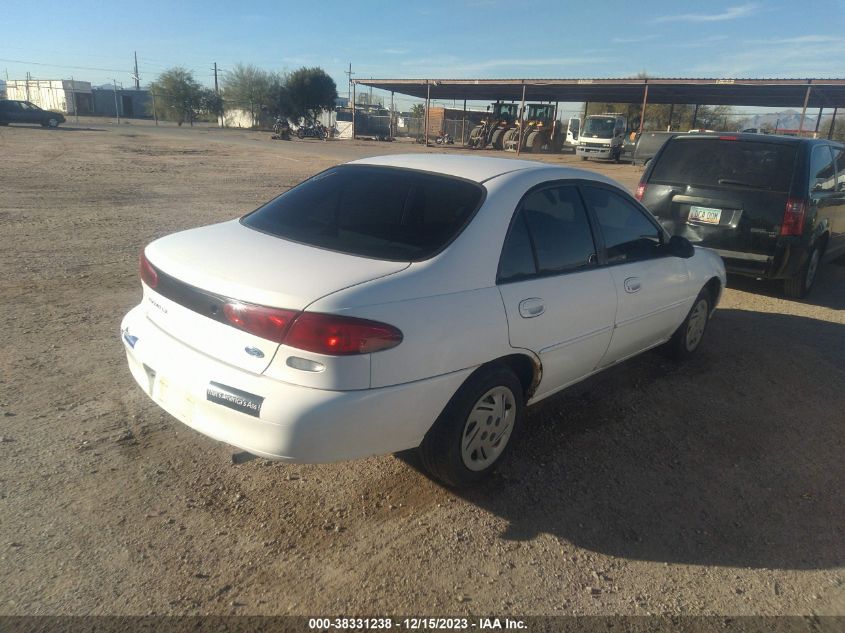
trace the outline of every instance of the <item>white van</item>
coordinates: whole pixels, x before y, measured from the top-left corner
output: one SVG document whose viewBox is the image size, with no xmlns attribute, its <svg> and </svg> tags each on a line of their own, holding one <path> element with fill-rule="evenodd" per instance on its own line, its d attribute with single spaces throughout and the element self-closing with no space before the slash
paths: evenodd
<svg viewBox="0 0 845 633">
<path fill-rule="evenodd" d="M 576 154 L 584 160 L 591 158 L 598 158 L 611 159 L 618 162 L 621 156 L 627 127 L 627 120 L 624 116 L 613 113 L 587 116 L 582 129 L 576 150 Z"/>
</svg>

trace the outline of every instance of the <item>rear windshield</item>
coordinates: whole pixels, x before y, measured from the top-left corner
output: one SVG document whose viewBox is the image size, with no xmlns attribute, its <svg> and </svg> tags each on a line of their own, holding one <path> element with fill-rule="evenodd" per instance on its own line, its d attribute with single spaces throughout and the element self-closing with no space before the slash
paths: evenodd
<svg viewBox="0 0 845 633">
<path fill-rule="evenodd" d="M 798 144 L 781 144 L 751 141 L 710 139 L 682 139 L 676 138 L 667 143 L 650 177 L 651 182 L 709 187 L 743 187 L 784 192 L 789 189 Z"/>
<path fill-rule="evenodd" d="M 418 261 L 432 256 L 458 235 L 478 207 L 483 197 L 483 190 L 480 185 L 452 177 L 390 167 L 354 165 L 344 165 L 327 170 L 293 188 L 242 219 L 246 226 L 283 238 L 317 247 L 365 257 L 397 261 Z"/>
</svg>

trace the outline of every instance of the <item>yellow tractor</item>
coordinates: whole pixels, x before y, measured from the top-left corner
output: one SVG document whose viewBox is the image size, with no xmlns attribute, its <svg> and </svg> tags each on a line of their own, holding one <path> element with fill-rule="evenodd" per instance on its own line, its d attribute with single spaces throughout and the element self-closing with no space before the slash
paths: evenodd
<svg viewBox="0 0 845 633">
<path fill-rule="evenodd" d="M 497 102 L 492 104 L 493 108 L 491 113 L 471 130 L 468 146 L 477 149 L 483 149 L 491 145 L 494 149 L 503 149 L 503 140 L 505 135 L 515 124 L 519 106 L 514 103 L 505 103 Z"/>
<path fill-rule="evenodd" d="M 560 126 L 556 119 L 556 106 L 552 104 L 527 104 L 527 116 L 522 120 L 517 122 L 515 127 L 507 131 L 503 140 L 504 149 L 516 150 L 520 140 L 520 134 L 523 126 L 521 150 L 526 150 L 537 153 L 545 150 L 559 153 L 563 145 L 563 137 Z"/>
</svg>

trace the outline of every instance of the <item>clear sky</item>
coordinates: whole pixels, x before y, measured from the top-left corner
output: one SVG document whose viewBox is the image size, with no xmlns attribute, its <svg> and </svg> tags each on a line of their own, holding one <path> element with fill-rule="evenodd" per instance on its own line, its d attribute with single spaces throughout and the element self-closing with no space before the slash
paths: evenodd
<svg viewBox="0 0 845 633">
<path fill-rule="evenodd" d="M 178 64 L 193 70 L 196 78 L 207 85 L 213 84 L 212 63 L 216 61 L 224 71 L 241 61 L 270 70 L 292 70 L 304 65 L 322 67 L 337 81 L 339 95 L 346 96 L 347 82 L 344 72 L 351 61 L 355 78 L 538 78 L 623 77 L 645 72 L 654 77 L 845 77 L 845 0 L 777 0 L 631 1 L 601 0 L 583 1 L 424 0 L 393 2 L 367 0 L 274 2 L 195 0 L 101 2 L 94 0 L 25 2 L 10 0 L 0 15 L 0 77 L 23 78 L 28 70 L 34 78 L 73 78 L 98 84 L 112 81 L 131 86 L 132 51 L 137 51 L 142 85 L 167 68 Z"/>
</svg>

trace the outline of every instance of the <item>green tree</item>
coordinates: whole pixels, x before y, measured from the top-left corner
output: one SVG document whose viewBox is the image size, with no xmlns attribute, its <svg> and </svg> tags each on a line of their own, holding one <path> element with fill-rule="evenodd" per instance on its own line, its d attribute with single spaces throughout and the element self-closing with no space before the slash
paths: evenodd
<svg viewBox="0 0 845 633">
<path fill-rule="evenodd" d="M 227 108 L 237 108 L 249 111 L 253 127 L 258 124 L 258 114 L 270 104 L 273 79 L 271 74 L 252 65 L 237 64 L 232 71 L 227 74 L 223 82 L 223 95 Z"/>
<path fill-rule="evenodd" d="M 202 108 L 202 88 L 190 71 L 182 67 L 175 67 L 161 73 L 155 82 L 151 83 L 150 90 L 154 97 L 154 114 L 160 119 L 177 122 L 181 126 L 186 120 L 192 123 L 198 113 Z"/>
<path fill-rule="evenodd" d="M 223 113 L 223 100 L 222 96 L 216 93 L 211 88 L 202 88 L 200 92 L 200 97 L 199 101 L 200 107 L 200 111 L 210 117 L 219 118 Z"/>
<path fill-rule="evenodd" d="M 418 103 L 411 106 L 410 112 L 411 116 L 415 118 L 421 118 L 425 116 L 425 104 Z"/>
<path fill-rule="evenodd" d="M 337 97 L 336 83 L 322 68 L 316 67 L 309 68 L 303 67 L 293 72 L 287 76 L 286 86 L 290 100 L 298 116 L 315 117 L 322 111 L 334 108 Z"/>
<path fill-rule="evenodd" d="M 298 119 L 299 115 L 297 108 L 292 99 L 287 85 L 288 77 L 286 74 L 274 73 L 270 77 L 270 84 L 268 96 L 267 111 L 273 116 L 280 116 L 285 118 Z"/>
</svg>

